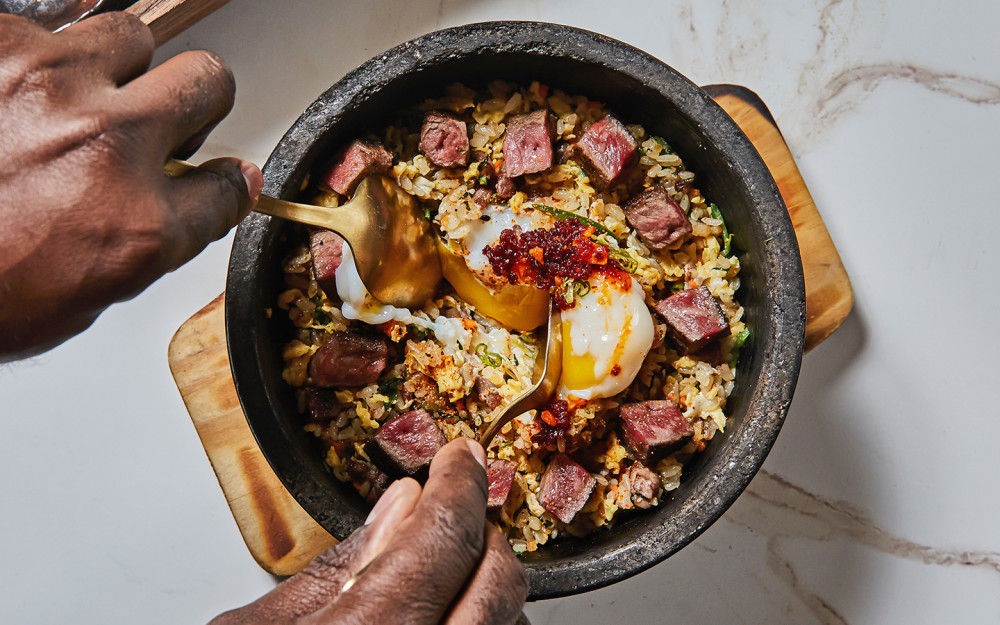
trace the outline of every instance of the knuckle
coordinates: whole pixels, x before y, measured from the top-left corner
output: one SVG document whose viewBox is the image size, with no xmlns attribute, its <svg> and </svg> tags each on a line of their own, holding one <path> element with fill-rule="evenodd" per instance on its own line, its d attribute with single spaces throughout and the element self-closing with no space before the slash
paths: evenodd
<svg viewBox="0 0 1000 625">
<path fill-rule="evenodd" d="M 431 521 L 429 529 L 440 535 L 440 539 L 445 541 L 456 549 L 469 560 L 478 560 L 483 550 L 483 534 L 481 525 L 476 521 L 470 522 L 470 519 L 477 519 L 477 512 L 467 500 L 463 499 L 446 505 L 440 502 L 430 503 Z"/>
<path fill-rule="evenodd" d="M 209 81 L 209 86 L 231 99 L 234 97 L 236 85 L 234 75 L 231 69 L 225 61 L 215 53 L 204 50 L 186 52 L 185 54 L 189 55 L 197 73 Z"/>
<path fill-rule="evenodd" d="M 60 86 L 60 74 L 56 69 L 58 59 L 54 58 L 47 50 L 33 52 L 21 51 L 13 53 L 3 60 L 3 66 L 0 72 L 0 93 L 6 98 L 12 98 L 19 95 L 40 93 L 45 95 L 46 100 L 56 98 L 61 91 Z"/>
<path fill-rule="evenodd" d="M 125 40 L 141 44 L 143 49 L 151 53 L 155 46 L 153 35 L 149 27 L 136 16 L 125 12 L 111 12 L 99 14 L 90 18 L 92 20 L 99 18 L 103 20 L 102 27 L 107 30 L 111 39 L 117 41 Z"/>
</svg>

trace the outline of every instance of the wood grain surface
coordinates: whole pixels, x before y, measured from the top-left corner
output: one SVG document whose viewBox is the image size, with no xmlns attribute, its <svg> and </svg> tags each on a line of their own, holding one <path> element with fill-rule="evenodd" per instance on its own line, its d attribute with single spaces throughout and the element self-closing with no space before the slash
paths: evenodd
<svg viewBox="0 0 1000 625">
<path fill-rule="evenodd" d="M 127 12 L 137 16 L 152 30 L 157 47 L 161 45 L 227 3 L 230 0 L 140 0 L 125 10 Z"/>
<path fill-rule="evenodd" d="M 769 111 L 757 94 L 742 86 L 722 84 L 703 87 L 741 128 L 755 146 L 775 180 L 789 212 L 799 245 L 804 274 L 806 295 L 806 331 L 805 350 L 809 351 L 825 339 L 842 324 L 853 306 L 853 293 L 849 277 L 790 151 Z"/>
<path fill-rule="evenodd" d="M 220 295 L 181 326 L 172 339 L 168 351 L 170 369 L 248 548 L 255 560 L 266 570 L 277 575 L 290 575 L 302 569 L 312 557 L 337 541 L 317 524 L 295 501 L 276 477 L 259 449 L 242 412 L 231 375 L 225 335 L 223 295 Z"/>
<path fill-rule="evenodd" d="M 245 541 L 254 559 L 266 570 L 277 575 L 290 575 L 302 569 L 313 557 L 337 542 L 293 500 L 269 467 L 253 437 L 240 406 L 229 367 L 224 324 L 224 302 L 222 294 L 182 325 L 171 341 L 168 354 L 170 369 Z M 844 321 L 854 302 L 848 275 L 777 126 L 761 100 L 752 91 L 733 85 L 715 85 L 705 88 L 737 122 L 757 148 L 775 178 L 790 213 L 800 247 L 805 274 L 807 306 L 806 349 L 810 349 L 830 335 Z"/>
</svg>

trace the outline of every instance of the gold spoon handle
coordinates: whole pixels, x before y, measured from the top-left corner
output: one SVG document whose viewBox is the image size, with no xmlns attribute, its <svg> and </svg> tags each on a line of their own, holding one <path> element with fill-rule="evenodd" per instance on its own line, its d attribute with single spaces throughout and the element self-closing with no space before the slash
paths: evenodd
<svg viewBox="0 0 1000 625">
<path fill-rule="evenodd" d="M 544 352 L 537 355 L 533 369 L 532 385 L 517 397 L 508 406 L 499 408 L 495 411 L 489 424 L 480 436 L 480 441 L 484 449 L 488 449 L 493 440 L 502 427 L 518 416 L 528 411 L 545 405 L 555 393 L 561 375 L 562 361 L 562 327 L 560 310 L 550 301 L 550 311 L 545 336 L 539 338 L 544 340 Z"/>
<path fill-rule="evenodd" d="M 369 227 L 368 220 L 352 208 L 352 200 L 337 208 L 319 207 L 282 200 L 261 194 L 253 211 L 256 212 L 334 231 L 348 241 L 353 249 L 364 240 Z M 170 158 L 165 165 L 165 173 L 171 177 L 177 177 L 196 168 L 192 163 Z"/>
</svg>

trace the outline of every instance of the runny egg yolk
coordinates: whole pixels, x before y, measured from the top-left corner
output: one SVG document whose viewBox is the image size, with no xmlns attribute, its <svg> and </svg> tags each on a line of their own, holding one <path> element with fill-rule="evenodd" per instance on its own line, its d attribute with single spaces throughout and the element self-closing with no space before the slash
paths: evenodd
<svg viewBox="0 0 1000 625">
<path fill-rule="evenodd" d="M 645 304 L 641 285 L 632 277 L 630 287 L 625 291 L 595 275 L 590 281 L 591 289 L 586 295 L 576 297 L 575 306 L 562 312 L 563 350 L 562 373 L 559 390 L 561 395 L 587 400 L 612 396 L 626 389 L 637 375 L 654 339 L 653 320 Z"/>
</svg>

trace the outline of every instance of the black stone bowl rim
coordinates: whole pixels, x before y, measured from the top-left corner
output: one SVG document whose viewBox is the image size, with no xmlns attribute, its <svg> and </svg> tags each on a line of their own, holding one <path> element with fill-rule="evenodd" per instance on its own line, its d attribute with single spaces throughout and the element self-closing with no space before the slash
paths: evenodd
<svg viewBox="0 0 1000 625">
<path fill-rule="evenodd" d="M 774 180 L 750 142 L 729 116 L 702 90 L 660 60 L 623 42 L 579 28 L 539 22 L 485 22 L 445 29 L 411 40 L 367 61 L 341 79 L 309 106 L 278 144 L 264 168 L 265 194 L 294 198 L 307 170 L 329 146 L 317 146 L 319 138 L 354 108 L 410 72 L 476 55 L 554 57 L 607 72 L 657 92 L 690 124 L 707 151 L 721 158 L 728 175 L 741 182 L 749 220 L 760 240 L 750 241 L 761 276 L 756 324 L 747 365 L 739 368 L 760 371 L 743 393 L 737 434 L 727 430 L 724 442 L 711 442 L 712 459 L 681 483 L 687 497 L 669 503 L 669 516 L 664 510 L 620 540 L 605 531 L 593 547 L 567 548 L 568 556 L 533 555 L 525 559 L 530 599 L 557 597 L 602 587 L 640 572 L 670 556 L 698 536 L 733 503 L 762 464 L 783 423 L 795 387 L 804 346 L 805 300 L 802 270 L 794 230 Z M 316 467 L 318 460 L 293 444 L 291 426 L 274 417 L 281 409 L 261 372 L 274 365 L 264 361 L 281 357 L 277 347 L 260 345 L 266 307 L 273 307 L 260 285 L 259 260 L 277 225 L 268 217 L 254 213 L 238 227 L 230 262 L 226 293 L 226 329 L 232 371 L 240 401 L 258 444 L 280 480 L 307 512 L 340 540 L 363 522 L 365 510 L 356 496 L 340 495 Z"/>
</svg>

